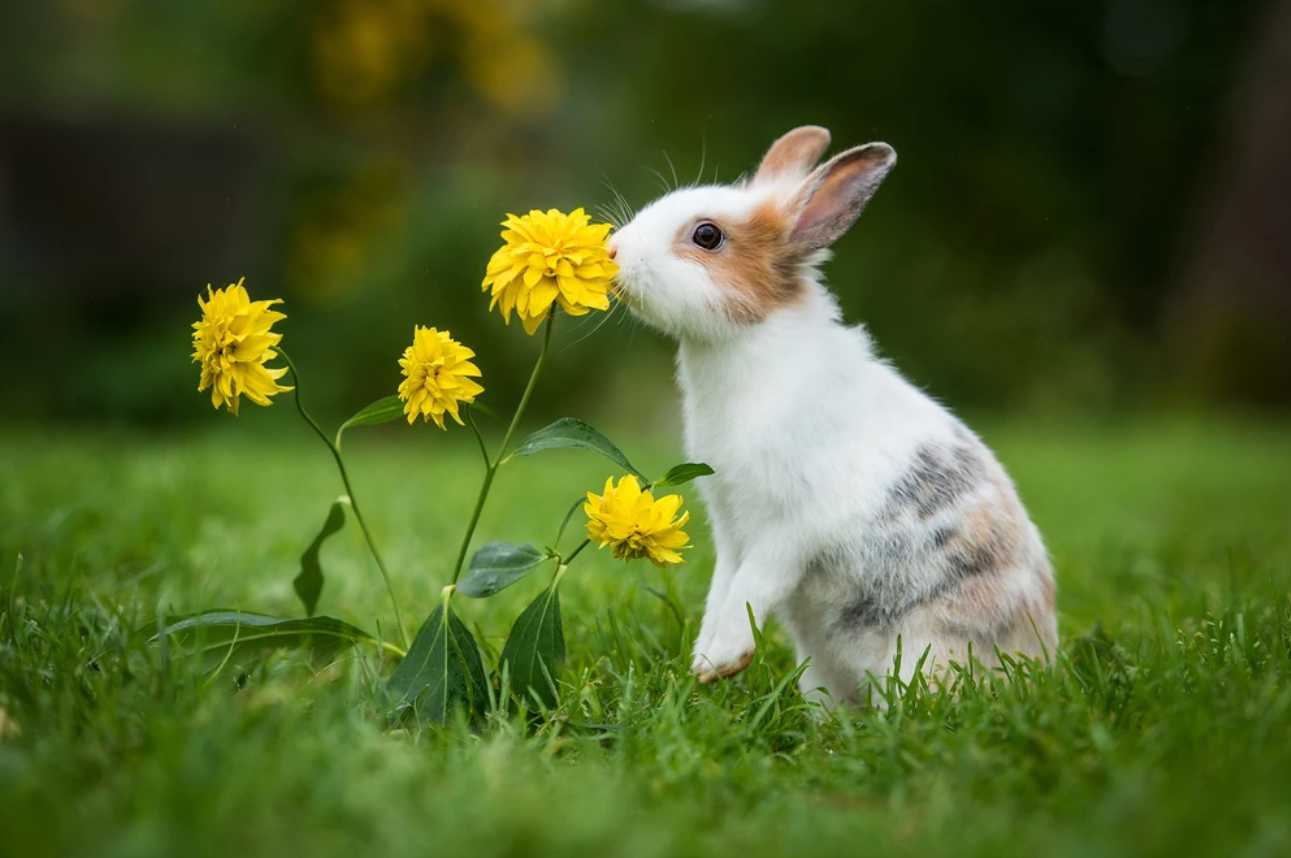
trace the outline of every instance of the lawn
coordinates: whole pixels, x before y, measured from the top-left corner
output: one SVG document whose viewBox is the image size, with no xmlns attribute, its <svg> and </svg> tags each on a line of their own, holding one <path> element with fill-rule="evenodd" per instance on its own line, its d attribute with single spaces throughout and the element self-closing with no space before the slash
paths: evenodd
<svg viewBox="0 0 1291 858">
<path fill-rule="evenodd" d="M 793 656 L 773 624 L 761 656 L 739 679 L 699 687 L 685 670 L 712 559 L 698 508 L 689 563 L 669 573 L 585 551 L 561 588 L 569 650 L 559 713 L 544 722 L 497 716 L 482 725 L 389 728 L 373 690 L 393 665 L 366 651 L 321 666 L 298 652 L 213 667 L 129 635 L 165 614 L 218 606 L 287 614 L 300 611 L 291 588 L 297 558 L 340 488 L 323 449 L 303 432 L 261 435 L 246 417 L 211 434 L 160 437 L 8 430 L 0 443 L 0 855 L 56 855 L 674 855 L 1288 855 L 1291 840 L 1291 424 L 1162 419 L 1080 427 L 1014 421 L 984 424 L 1046 537 L 1058 571 L 1063 645 L 1053 671 L 1019 670 L 1011 684 L 975 673 L 952 690 L 887 689 L 889 708 L 820 714 L 803 703 L 792 684 Z M 467 435 L 391 429 L 347 441 L 357 489 L 410 612 L 424 618 L 444 582 L 480 469 Z M 547 543 L 569 501 L 607 475 L 602 459 L 563 450 L 507 466 L 484 517 L 480 536 Z M 376 631 L 393 623 L 380 581 L 351 526 L 322 550 L 328 576 L 319 611 Z M 541 584 L 535 578 L 489 601 L 457 603 L 495 656 L 511 620 Z M 669 440 L 620 441 L 644 470 L 656 472 L 679 459 Z"/>
</svg>

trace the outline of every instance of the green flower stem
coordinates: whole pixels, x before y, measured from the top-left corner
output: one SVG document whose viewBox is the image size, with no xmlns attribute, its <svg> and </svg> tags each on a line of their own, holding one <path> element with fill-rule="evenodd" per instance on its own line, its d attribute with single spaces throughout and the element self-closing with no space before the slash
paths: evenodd
<svg viewBox="0 0 1291 858">
<path fill-rule="evenodd" d="M 378 567 L 390 598 L 401 642 L 405 650 L 409 643 L 389 573 L 359 507 L 339 448 L 324 431 L 304 407 L 301 396 L 299 372 L 288 354 L 279 347 L 277 350 L 288 364 L 294 381 L 294 398 L 297 409 L 303 419 L 309 424 L 331 453 L 336 463 L 346 492 L 350 500 L 350 506 L 359 525 L 368 547 Z"/>
<path fill-rule="evenodd" d="M 485 466 L 486 470 L 491 467 L 491 460 L 487 451 L 486 445 L 482 435 L 475 421 L 473 413 L 473 407 L 468 405 L 466 409 L 466 421 L 470 427 L 478 444 Z"/>
<path fill-rule="evenodd" d="M 481 449 L 484 453 L 487 465 L 484 477 L 478 496 L 458 553 L 451 582 L 455 586 L 460 576 L 465 558 L 489 493 L 495 475 L 499 466 L 503 463 L 511 441 L 534 390 L 548 351 L 554 325 L 555 312 L 553 310 L 545 325 L 542 345 L 527 384 L 496 454 L 490 463 L 481 438 Z"/>
<path fill-rule="evenodd" d="M 563 535 L 576 512 L 585 504 L 585 497 L 581 497 L 575 501 L 566 514 L 560 526 L 554 539 L 551 544 L 558 548 L 561 542 Z"/>
<path fill-rule="evenodd" d="M 500 445 L 498 453 L 494 458 L 494 463 L 500 463 L 509 448 L 510 442 L 530 399 L 547 355 L 554 325 L 555 314 L 553 310 L 546 323 L 542 345 L 529 379 L 516 410 Z"/>
<path fill-rule="evenodd" d="M 562 565 L 567 566 L 572 563 L 579 553 L 581 553 L 590 543 L 590 539 L 584 539 L 582 543 L 580 543 L 568 557 L 563 558 L 560 562 Z"/>
</svg>

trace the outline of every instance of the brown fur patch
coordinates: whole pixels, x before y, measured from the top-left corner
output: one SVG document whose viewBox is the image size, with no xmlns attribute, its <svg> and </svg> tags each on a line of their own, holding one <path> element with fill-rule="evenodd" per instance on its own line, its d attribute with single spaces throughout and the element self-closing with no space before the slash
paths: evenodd
<svg viewBox="0 0 1291 858">
<path fill-rule="evenodd" d="M 952 573 L 963 577 L 944 605 L 949 614 L 940 623 L 942 633 L 974 642 L 975 656 L 984 658 L 997 645 L 1007 651 L 1020 651 L 1036 656 L 1052 652 L 1057 643 L 1050 630 L 1055 606 L 1055 584 L 1045 562 L 1042 568 L 1024 568 L 1029 562 L 1024 551 L 1026 517 L 1013 492 L 1002 487 L 999 496 L 978 505 L 966 514 L 954 537 L 945 542 L 944 549 L 950 559 Z M 1010 578 L 1035 575 L 1038 588 L 1027 595 L 1017 594 L 1009 584 Z"/>
<path fill-rule="evenodd" d="M 980 577 L 987 573 L 1001 573 L 1019 565 L 1024 532 L 1016 503 L 1011 503 L 1011 494 L 999 498 L 991 498 L 977 503 L 964 514 L 959 525 L 940 547 L 948 565 L 948 573 L 959 581 L 966 582 Z"/>
<path fill-rule="evenodd" d="M 706 268 L 713 280 L 727 297 L 727 312 L 732 320 L 745 324 L 757 324 L 774 310 L 792 303 L 803 291 L 800 275 L 801 254 L 788 243 L 788 224 L 782 212 L 772 203 L 760 207 L 742 222 L 713 221 L 726 236 L 723 244 L 717 251 L 709 251 L 695 245 L 690 238 L 697 223 L 688 223 L 674 239 L 674 252 L 678 257 L 696 262 Z"/>
<path fill-rule="evenodd" d="M 961 623 L 971 620 L 974 626 L 987 627 L 1001 623 L 1011 611 L 1007 602 L 1007 591 L 1003 576 L 996 574 L 978 576 L 964 582 L 957 592 L 954 601 L 957 612 L 961 618 Z"/>
</svg>

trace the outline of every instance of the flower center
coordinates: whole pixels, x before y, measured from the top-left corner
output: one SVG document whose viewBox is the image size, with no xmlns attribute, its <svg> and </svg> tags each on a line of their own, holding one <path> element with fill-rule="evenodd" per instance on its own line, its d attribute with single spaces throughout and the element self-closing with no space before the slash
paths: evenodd
<svg viewBox="0 0 1291 858">
<path fill-rule="evenodd" d="M 425 378 L 424 379 L 424 386 L 433 393 L 437 393 L 440 388 L 439 376 L 442 369 L 442 364 L 439 360 L 434 363 L 426 364 L 424 367 Z"/>
<path fill-rule="evenodd" d="M 550 252 L 545 257 L 545 275 L 553 278 L 557 276 L 557 267 L 562 258 L 560 252 Z"/>
</svg>

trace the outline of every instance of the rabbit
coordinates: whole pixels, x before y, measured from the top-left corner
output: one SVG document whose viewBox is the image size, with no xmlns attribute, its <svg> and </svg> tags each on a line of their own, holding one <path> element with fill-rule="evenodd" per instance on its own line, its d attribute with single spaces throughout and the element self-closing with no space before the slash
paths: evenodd
<svg viewBox="0 0 1291 858">
<path fill-rule="evenodd" d="M 787 631 L 805 668 L 800 683 L 803 694 L 829 702 L 858 701 L 868 680 L 894 672 L 909 682 L 919 661 L 935 680 L 950 662 L 973 658 L 994 667 L 1002 650 L 1048 660 L 1056 648 L 1055 580 L 1048 554 L 1005 471 L 987 446 L 955 416 L 879 357 L 864 326 L 847 326 L 820 273 L 834 243 L 853 225 L 897 160 L 892 146 L 879 142 L 856 146 L 816 166 L 831 141 L 827 129 L 809 125 L 789 131 L 769 148 L 752 178 L 729 185 L 678 188 L 646 206 L 610 237 L 608 248 L 618 266 L 615 294 L 638 319 L 679 341 L 676 363 L 688 457 L 711 464 L 716 473 L 697 484 L 708 514 L 717 556 L 690 670 L 704 683 L 735 675 L 751 664 L 755 649 L 754 628 L 774 615 Z"/>
</svg>

